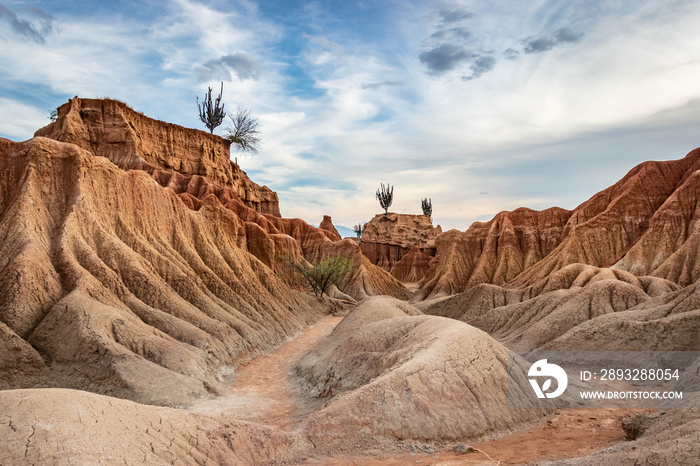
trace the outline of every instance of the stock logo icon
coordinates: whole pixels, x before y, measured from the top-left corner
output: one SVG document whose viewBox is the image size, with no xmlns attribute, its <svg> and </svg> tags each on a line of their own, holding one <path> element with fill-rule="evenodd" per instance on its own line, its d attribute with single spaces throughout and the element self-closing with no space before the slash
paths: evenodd
<svg viewBox="0 0 700 466">
<path fill-rule="evenodd" d="M 559 365 L 547 363 L 547 359 L 542 359 L 535 362 L 530 368 L 528 372 L 529 381 L 534 391 L 538 398 L 555 398 L 561 395 L 565 390 L 568 384 L 568 377 L 565 371 Z M 557 380 L 557 387 L 555 391 L 547 393 L 552 384 L 552 379 Z M 538 385 L 537 377 L 547 377 L 542 386 Z"/>
</svg>

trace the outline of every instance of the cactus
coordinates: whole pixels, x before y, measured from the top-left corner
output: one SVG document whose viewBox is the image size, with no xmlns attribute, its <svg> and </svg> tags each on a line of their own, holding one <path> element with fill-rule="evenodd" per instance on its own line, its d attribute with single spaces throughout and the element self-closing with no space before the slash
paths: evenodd
<svg viewBox="0 0 700 466">
<path fill-rule="evenodd" d="M 379 201 L 381 207 L 385 210 L 385 214 L 388 214 L 388 209 L 391 205 L 393 201 L 393 186 L 389 185 L 389 184 L 385 187 L 382 182 L 381 188 L 376 191 L 376 196 Z"/>
<path fill-rule="evenodd" d="M 424 215 L 428 216 L 430 218 L 432 214 L 432 200 L 427 198 L 421 200 L 421 207 Z"/>
<path fill-rule="evenodd" d="M 215 128 L 221 125 L 226 115 L 224 108 L 224 104 L 221 104 L 223 89 L 223 81 L 221 84 L 221 89 L 220 93 L 216 99 L 212 102 L 212 91 L 211 87 L 208 88 L 208 92 L 205 97 L 201 107 L 197 96 L 197 103 L 200 119 L 210 131 L 212 135 Z"/>
<path fill-rule="evenodd" d="M 357 238 L 361 238 L 363 231 L 364 228 L 363 227 L 362 223 L 359 223 L 353 227 L 353 231 L 354 231 L 357 237 Z"/>
</svg>

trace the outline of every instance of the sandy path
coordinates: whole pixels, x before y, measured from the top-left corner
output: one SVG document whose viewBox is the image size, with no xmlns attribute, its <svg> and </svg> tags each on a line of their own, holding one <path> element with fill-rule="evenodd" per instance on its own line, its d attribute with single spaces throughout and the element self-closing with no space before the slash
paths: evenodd
<svg viewBox="0 0 700 466">
<path fill-rule="evenodd" d="M 317 345 L 319 341 L 329 334 L 343 317 L 326 316 L 314 325 L 308 328 L 293 340 L 283 344 L 271 354 L 258 357 L 239 367 L 234 377 L 231 393 L 213 400 L 204 401 L 192 406 L 190 410 L 203 413 L 225 413 L 234 415 L 238 419 L 252 421 L 277 427 L 283 430 L 290 431 L 306 416 L 326 400 L 316 400 L 303 397 L 294 385 L 290 371 L 292 365 Z"/>
<path fill-rule="evenodd" d="M 389 454 L 372 456 L 355 455 L 342 458 L 309 458 L 308 464 L 321 464 L 331 466 L 401 466 L 409 464 L 420 466 L 493 465 L 514 465 L 579 457 L 604 449 L 626 439 L 621 424 L 621 419 L 637 413 L 644 413 L 652 411 L 647 409 L 613 409 L 599 408 L 597 409 L 562 409 L 553 418 L 546 420 L 527 430 L 495 440 L 471 444 L 476 448 L 488 454 L 492 459 L 479 452 L 461 455 L 448 450 L 428 454 L 424 453 Z"/>
</svg>

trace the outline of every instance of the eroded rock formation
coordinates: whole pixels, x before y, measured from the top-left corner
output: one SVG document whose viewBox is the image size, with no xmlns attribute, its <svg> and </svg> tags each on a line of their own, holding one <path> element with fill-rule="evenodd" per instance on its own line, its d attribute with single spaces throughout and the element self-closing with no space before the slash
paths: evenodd
<svg viewBox="0 0 700 466">
<path fill-rule="evenodd" d="M 108 161 L 74 145 L 36 137 L 20 144 L 3 140 L 0 146 L 0 231 L 1 273 L 0 288 L 1 366 L 0 384 L 3 388 L 39 385 L 78 388 L 156 404 L 179 404 L 216 390 L 221 383 L 217 370 L 277 342 L 317 320 L 326 310 L 316 299 L 288 288 L 267 266 L 241 248 L 247 239 L 238 216 L 212 196 L 205 196 L 197 210 L 190 209 L 173 190 L 161 188 L 145 171 L 123 171 Z"/>
<path fill-rule="evenodd" d="M 683 159 L 665 162 L 646 162 L 633 169 L 616 184 L 594 196 L 571 212 L 556 208 L 538 212 L 522 209 L 498 214 L 491 222 L 474 224 L 466 232 L 450 231 L 436 237 L 436 270 L 432 279 L 424 281 L 413 300 L 434 298 L 420 307 L 428 313 L 456 318 L 481 328 L 513 349 L 624 349 L 689 350 L 698 348 L 698 340 L 694 336 L 700 329 L 700 320 L 695 300 L 700 264 L 697 259 L 700 242 L 697 232 L 700 150 L 694 150 Z"/>
<path fill-rule="evenodd" d="M 431 263 L 434 258 L 422 252 L 418 246 L 414 246 L 398 261 L 393 264 L 391 273 L 395 278 L 404 283 L 417 283 L 428 278 L 434 271 L 431 267 Z"/>
<path fill-rule="evenodd" d="M 440 226 L 434 228 L 429 217 L 424 215 L 416 215 L 389 213 L 376 215 L 371 221 L 364 225 L 360 246 L 364 255 L 368 258 L 370 262 L 392 273 L 395 277 L 404 282 L 419 281 L 425 277 L 431 257 L 435 256 L 435 237 L 442 232 Z M 411 256 L 397 266 L 411 251 Z M 412 251 L 413 247 L 418 250 Z"/>
<path fill-rule="evenodd" d="M 394 277 L 362 258 L 358 244 L 340 240 L 328 217 L 325 229 L 315 228 L 300 219 L 282 219 L 277 212 L 265 213 L 276 205 L 276 194 L 253 183 L 228 160 L 226 145 L 212 135 L 148 119 L 118 102 L 74 99 L 60 109 L 58 120 L 37 133 L 52 135 L 52 139 L 38 136 L 22 144 L 0 139 L 0 363 L 0 388 L 19 388 L 39 385 L 82 389 L 154 404 L 184 404 L 190 399 L 218 392 L 222 382 L 218 370 L 272 346 L 318 319 L 330 307 L 317 299 L 294 290 L 278 275 L 281 257 L 291 256 L 312 261 L 329 254 L 343 254 L 355 258 L 356 267 L 337 293 L 346 300 L 382 293 L 408 299 L 411 295 Z M 220 185 L 200 173 L 218 177 Z"/>
<path fill-rule="evenodd" d="M 434 277 L 423 285 L 420 294 L 424 297 L 435 295 L 452 295 L 482 283 L 501 285 L 506 284 L 525 270 L 538 263 L 560 244 L 565 226 L 571 215 L 570 211 L 558 208 L 553 208 L 542 211 L 521 208 L 511 212 L 501 212 L 489 222 L 476 222 L 464 233 L 452 230 L 439 235 L 435 240 L 438 262 Z"/>
<path fill-rule="evenodd" d="M 325 216 L 320 228 L 316 228 L 299 219 L 285 219 L 280 216 L 277 194 L 265 186 L 261 187 L 250 180 L 236 164 L 230 161 L 229 142 L 218 136 L 149 118 L 133 110 L 121 102 L 108 99 L 80 99 L 76 97 L 59 108 L 57 120 L 36 132 L 36 136 L 45 136 L 60 141 L 75 144 L 96 155 L 106 157 L 123 170 L 138 170 L 146 172 L 159 184 L 175 192 L 190 209 L 199 210 L 206 198 L 210 202 L 217 202 L 235 213 L 239 220 L 239 246 L 254 255 L 274 271 L 279 271 L 279 259 L 286 256 L 305 257 L 313 262 L 325 254 L 330 255 L 345 252 L 356 258 L 357 268 L 353 274 L 359 281 L 346 280 L 343 291 L 357 300 L 375 294 L 386 294 L 407 299 L 411 295 L 397 280 L 365 260 L 361 260 L 356 251 L 344 245 L 330 245 L 342 239 L 329 218 Z"/>
<path fill-rule="evenodd" d="M 687 262 L 689 251 L 697 248 L 700 243 L 693 234 L 697 216 L 697 206 L 695 202 L 700 186 L 696 172 L 700 167 L 700 149 L 696 149 L 682 159 L 664 162 L 645 162 L 634 168 L 616 184 L 597 194 L 574 210 L 564 230 L 562 242 L 550 255 L 514 280 L 514 285 L 532 283 L 571 263 L 582 263 L 601 267 L 608 266 L 632 271 L 638 275 L 650 275 L 667 277 L 682 285 L 692 283 L 700 274 L 697 263 Z M 653 257 L 648 256 L 653 249 Z M 646 245 L 646 251 L 641 251 Z"/>
<path fill-rule="evenodd" d="M 323 219 L 319 226 L 320 229 L 331 233 L 330 239 L 335 240 L 340 240 L 341 236 L 333 225 L 331 217 L 327 215 L 324 215 Z"/>
<path fill-rule="evenodd" d="M 526 351 L 537 349 L 568 350 L 607 350 L 611 351 L 652 349 L 662 351 L 698 350 L 700 343 L 695 336 L 700 330 L 696 285 L 683 288 L 663 278 L 643 276 L 639 277 L 622 270 L 595 267 L 581 264 L 573 264 L 524 289 L 507 288 L 484 283 L 445 299 L 425 303 L 421 308 L 427 313 L 457 319 L 484 330 L 512 349 Z"/>
<path fill-rule="evenodd" d="M 279 215 L 276 193 L 252 183 L 228 158 L 228 146 L 219 137 L 151 120 L 118 102 L 75 98 L 61 108 L 58 120 L 22 144 L 0 139 L 0 389 L 31 387 L 70 387 L 152 404 L 179 405 L 222 391 L 228 367 L 277 344 L 328 313 L 331 305 L 292 288 L 280 272 L 280 257 L 314 260 L 336 253 L 353 260 L 357 266 L 333 294 L 347 302 L 365 298 L 318 347 L 296 364 L 295 370 L 313 394 L 329 399 L 289 433 L 261 426 L 67 390 L 8 390 L 0 392 L 0 463 L 122 460 L 126 461 L 252 464 L 299 462 L 302 450 L 332 455 L 347 449 L 396 445 L 395 441 L 442 442 L 500 435 L 543 418 L 545 410 L 507 408 L 507 349 L 700 351 L 699 237 L 697 232 L 700 149 L 679 161 L 642 163 L 619 182 L 571 211 L 555 208 L 538 212 L 523 208 L 498 214 L 493 220 L 440 234 L 425 216 L 379 215 L 367 225 L 361 248 L 351 239 L 341 240 L 329 216 L 318 227 Z M 646 459 L 641 450 L 670 463 L 678 451 L 696 454 L 697 412 L 658 415 L 635 447 L 622 445 L 570 464 Z M 421 283 L 415 306 L 380 294 L 409 299 L 410 293 L 399 281 Z M 523 380 L 526 368 L 514 368 Z"/>
</svg>

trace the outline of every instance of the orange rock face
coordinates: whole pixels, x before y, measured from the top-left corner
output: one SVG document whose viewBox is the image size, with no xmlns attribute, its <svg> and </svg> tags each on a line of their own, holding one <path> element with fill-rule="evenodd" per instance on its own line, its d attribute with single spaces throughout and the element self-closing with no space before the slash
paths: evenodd
<svg viewBox="0 0 700 466">
<path fill-rule="evenodd" d="M 451 295 L 445 299 L 428 300 L 420 305 L 425 312 L 458 319 L 480 328 L 514 350 L 554 349 L 559 350 L 634 350 L 695 351 L 699 348 L 700 314 L 698 310 L 697 282 L 700 277 L 700 237 L 697 232 L 700 188 L 700 149 L 696 149 L 681 160 L 643 163 L 632 170 L 616 184 L 592 197 L 571 212 L 558 209 L 535 212 L 524 209 L 501 213 L 488 223 L 476 223 L 465 232 L 449 231 L 436 238 L 436 274 L 417 291 L 414 300 Z"/>
<path fill-rule="evenodd" d="M 145 169 L 149 166 L 186 175 L 199 175 L 218 185 L 229 187 L 245 204 L 261 213 L 280 216 L 278 195 L 265 186 L 260 186 L 252 182 L 240 168 L 230 160 L 230 142 L 218 136 L 149 118 L 135 111 L 122 102 L 106 99 L 81 99 L 76 97 L 58 108 L 58 117 L 56 121 L 37 131 L 35 136 L 42 136 L 74 144 L 96 155 L 106 157 L 122 169 Z"/>
<path fill-rule="evenodd" d="M 416 283 L 426 278 L 429 268 L 431 258 L 422 252 L 418 246 L 414 246 L 410 251 L 398 261 L 394 263 L 391 271 L 392 275 L 400 281 L 406 283 Z"/>
<path fill-rule="evenodd" d="M 357 258 L 359 284 L 346 283 L 351 296 L 362 297 L 379 293 L 407 299 L 410 293 L 392 277 L 367 261 L 358 260 L 360 255 L 328 244 L 342 239 L 327 215 L 318 229 L 299 219 L 284 219 L 280 216 L 277 194 L 265 186 L 261 187 L 250 180 L 238 166 L 230 161 L 228 141 L 215 135 L 148 118 L 120 102 L 107 99 L 84 99 L 74 98 L 59 108 L 58 120 L 37 131 L 36 135 L 74 144 L 96 155 L 105 157 L 124 170 L 139 170 L 148 173 L 158 184 L 175 192 L 190 209 L 199 210 L 205 201 L 219 203 L 236 214 L 240 221 L 238 246 L 249 252 L 275 271 L 279 270 L 279 258 L 285 256 L 304 256 L 310 260 L 317 260 L 324 254 L 336 254 L 335 249 L 342 250 Z"/>
<path fill-rule="evenodd" d="M 433 227 L 429 217 L 422 215 L 416 215 L 390 213 L 386 214 L 378 214 L 369 222 L 364 225 L 362 237 L 362 242 L 373 243 L 380 243 L 396 245 L 409 249 L 416 245 L 422 249 L 432 247 L 432 241 L 441 231 L 440 227 Z"/>
<path fill-rule="evenodd" d="M 489 222 L 476 222 L 465 232 L 449 231 L 438 236 L 435 241 L 438 260 L 435 276 L 424 285 L 421 291 L 424 295 L 435 294 L 454 294 L 481 283 L 505 284 L 522 272 L 542 260 L 561 242 L 564 228 L 572 212 L 558 208 L 552 208 L 542 211 L 521 208 L 511 212 L 501 212 Z"/>
<path fill-rule="evenodd" d="M 174 192 L 159 185 L 148 173 L 136 170 L 127 171 L 76 146 L 45 138 L 35 138 L 18 144 L 4 140 L 0 146 L 0 248 L 3 258 L 0 285 L 0 388 L 14 388 L 37 385 L 77 388 L 155 404 L 181 404 L 219 389 L 218 369 L 246 357 L 252 351 L 270 346 L 317 320 L 326 310 L 315 298 L 291 290 L 263 263 L 240 247 L 250 239 L 238 216 L 211 194 L 198 201 L 195 211 Z"/>
<path fill-rule="evenodd" d="M 695 150 L 694 154 L 695 162 L 685 172 L 679 183 L 680 184 L 655 212 L 648 222 L 648 227 L 644 232 L 628 249 L 620 260 L 615 263 L 614 267 L 630 271 L 636 275 L 650 275 L 667 279 L 684 286 L 695 283 L 700 277 L 700 258 L 699 251 L 700 241 L 698 220 L 700 220 L 700 171 L 700 150 Z"/>
<path fill-rule="evenodd" d="M 627 270 L 633 269 L 642 274 L 655 274 L 656 269 L 661 266 L 663 255 L 668 256 L 683 246 L 687 240 L 691 238 L 688 248 L 695 249 L 699 246 L 690 236 L 695 210 L 694 197 L 697 190 L 697 178 L 693 175 L 700 167 L 700 150 L 696 149 L 682 159 L 664 162 L 645 162 L 634 168 L 616 184 L 597 194 L 574 210 L 564 229 L 561 244 L 543 260 L 514 280 L 514 284 L 518 285 L 530 283 L 572 263 L 583 263 L 599 267 L 613 266 Z M 645 255 L 635 251 L 628 259 L 624 259 L 630 251 L 643 237 L 647 237 L 647 259 L 647 267 L 639 267 L 636 258 Z M 667 274 L 684 274 L 676 269 L 688 266 L 672 260 L 673 264 L 666 264 Z M 653 245 L 648 242 L 654 236 Z M 648 257 L 652 250 L 654 258 Z M 659 235 L 661 229 L 666 233 Z M 681 233 L 683 229 L 688 233 Z M 653 221 L 654 227 L 650 230 Z"/>
</svg>

